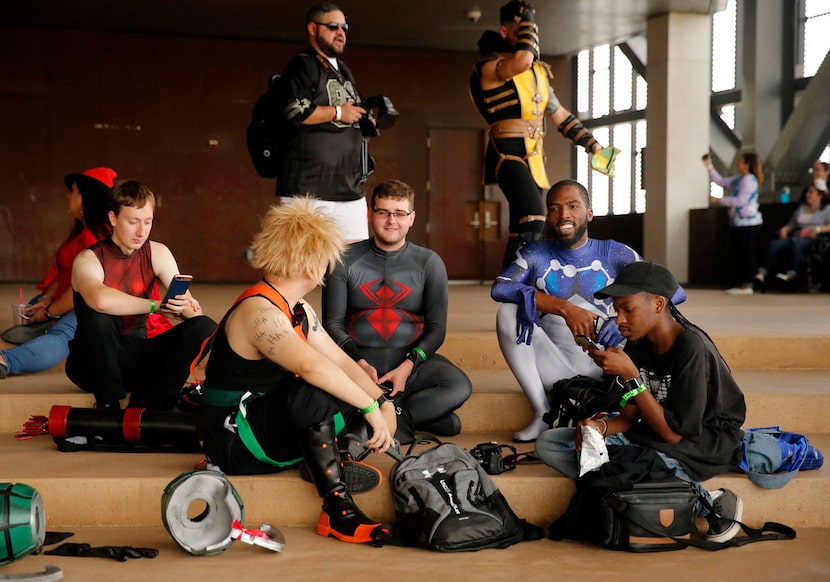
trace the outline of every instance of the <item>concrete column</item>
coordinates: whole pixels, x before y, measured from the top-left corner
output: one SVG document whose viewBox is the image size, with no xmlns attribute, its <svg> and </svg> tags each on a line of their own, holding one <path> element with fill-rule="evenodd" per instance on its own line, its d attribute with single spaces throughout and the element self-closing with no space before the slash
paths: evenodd
<svg viewBox="0 0 830 582">
<path fill-rule="evenodd" d="M 793 42 L 791 36 L 785 43 L 783 22 L 786 10 L 793 11 L 792 3 L 785 0 L 746 0 L 743 4 L 742 22 L 743 26 L 742 45 L 738 53 L 742 56 L 739 68 L 739 84 L 742 96 L 737 129 L 743 140 L 741 150 L 754 150 L 765 160 L 772 149 L 786 120 L 792 109 L 792 100 L 788 100 L 786 112 L 782 98 L 784 83 L 789 87 L 788 95 L 792 93 L 793 79 Z"/>
<path fill-rule="evenodd" d="M 709 132 L 711 17 L 707 15 L 674 12 L 649 18 L 647 30 L 648 50 L 647 80 L 648 84 L 647 128 L 647 152 L 644 166 L 647 207 L 644 217 L 644 258 L 667 265 L 681 283 L 687 281 L 689 261 L 689 209 L 708 206 L 708 177 L 699 158 L 709 149 Z"/>
</svg>

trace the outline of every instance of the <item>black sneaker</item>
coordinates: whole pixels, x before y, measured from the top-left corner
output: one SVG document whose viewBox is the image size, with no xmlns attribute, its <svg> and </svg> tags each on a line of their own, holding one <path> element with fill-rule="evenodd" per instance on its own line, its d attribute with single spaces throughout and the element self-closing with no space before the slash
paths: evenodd
<svg viewBox="0 0 830 582">
<path fill-rule="evenodd" d="M 341 464 L 341 477 L 348 493 L 353 494 L 358 494 L 368 492 L 378 488 L 382 482 L 382 475 L 380 471 L 370 465 L 357 461 L 344 458 Z M 299 472 L 302 479 L 308 482 L 313 483 L 312 477 L 304 460 L 299 465 Z"/>
<path fill-rule="evenodd" d="M 0 379 L 5 379 L 9 374 L 9 370 L 6 364 L 0 363 Z"/>
<path fill-rule="evenodd" d="M 729 540 L 736 536 L 741 529 L 739 523 L 742 517 L 743 502 L 733 491 L 726 489 L 720 489 L 712 492 L 713 510 L 706 517 L 709 527 L 705 537 L 707 541 L 721 543 Z"/>
</svg>

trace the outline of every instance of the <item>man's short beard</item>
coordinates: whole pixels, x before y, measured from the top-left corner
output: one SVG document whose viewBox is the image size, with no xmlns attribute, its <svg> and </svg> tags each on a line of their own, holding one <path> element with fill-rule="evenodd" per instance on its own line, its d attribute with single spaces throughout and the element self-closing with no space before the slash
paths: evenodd
<svg viewBox="0 0 830 582">
<path fill-rule="evenodd" d="M 339 57 L 343 54 L 343 50 L 337 50 L 334 45 L 330 43 L 326 43 L 318 33 L 316 38 L 317 44 L 320 50 L 326 57 L 333 58 Z"/>
<path fill-rule="evenodd" d="M 553 238 L 564 248 L 571 248 L 577 244 L 587 232 L 587 222 L 575 227 L 574 233 L 568 237 L 562 237 L 555 228 L 551 229 Z"/>
</svg>

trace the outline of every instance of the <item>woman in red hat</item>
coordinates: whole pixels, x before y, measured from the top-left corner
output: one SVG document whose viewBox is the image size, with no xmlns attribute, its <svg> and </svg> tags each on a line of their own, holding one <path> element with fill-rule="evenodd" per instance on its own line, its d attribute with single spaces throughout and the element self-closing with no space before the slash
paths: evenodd
<svg viewBox="0 0 830 582">
<path fill-rule="evenodd" d="M 64 181 L 69 191 L 66 196 L 68 211 L 75 221 L 67 239 L 58 249 L 53 266 L 44 279 L 37 287 L 39 294 L 30 302 L 26 313 L 29 318 L 29 324 L 15 326 L 5 331 L 0 338 L 9 343 L 22 344 L 15 348 L 0 351 L 0 379 L 10 375 L 39 372 L 54 366 L 67 357 L 68 351 L 68 341 L 73 339 L 77 322 L 73 307 L 73 291 L 71 285 L 71 275 L 72 263 L 79 252 L 106 236 L 109 231 L 106 207 L 107 197 L 113 186 L 117 173 L 110 168 L 102 167 L 87 170 L 83 173 L 66 175 Z"/>
</svg>

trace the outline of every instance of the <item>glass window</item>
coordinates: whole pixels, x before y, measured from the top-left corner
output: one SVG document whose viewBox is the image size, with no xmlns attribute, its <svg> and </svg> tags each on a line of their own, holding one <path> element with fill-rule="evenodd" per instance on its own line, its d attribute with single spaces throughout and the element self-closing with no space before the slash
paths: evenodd
<svg viewBox="0 0 830 582">
<path fill-rule="evenodd" d="M 591 170 L 588 157 L 577 165 L 576 178 L 591 191 L 594 214 L 600 216 L 610 214 L 625 214 L 645 211 L 645 197 L 641 185 L 641 150 L 645 144 L 645 108 L 647 101 L 647 83 L 635 70 L 621 49 L 606 44 L 588 51 L 582 51 L 577 56 L 577 102 L 578 116 L 583 120 L 614 116 L 623 112 L 629 119 L 632 112 L 636 113 L 635 120 L 601 126 L 589 126 L 596 139 L 604 145 L 614 145 L 623 150 L 615 162 L 615 177 L 611 179 Z"/>
<path fill-rule="evenodd" d="M 737 45 L 736 22 L 736 0 L 729 0 L 726 9 L 712 16 L 712 91 L 716 92 L 734 89 L 736 85 L 736 49 Z"/>
<path fill-rule="evenodd" d="M 824 59 L 830 49 L 830 3 L 826 0 L 805 0 L 804 9 L 805 21 L 803 27 L 803 77 L 811 77 L 815 75 Z"/>
<path fill-rule="evenodd" d="M 626 111 L 631 109 L 633 100 L 633 81 L 632 68 L 631 64 L 618 47 L 615 46 L 613 54 L 613 65 L 612 74 L 614 82 L 613 85 L 613 109 L 616 111 Z"/>
</svg>

